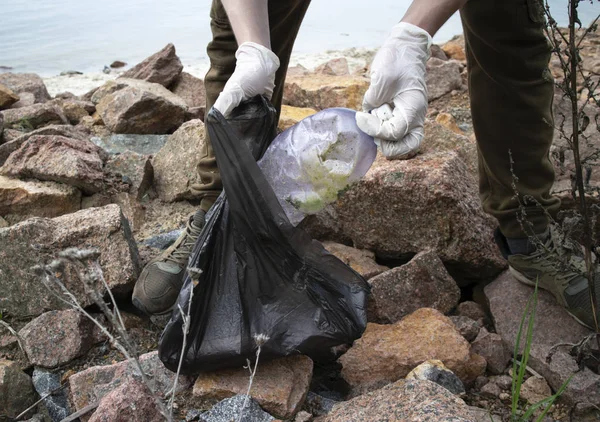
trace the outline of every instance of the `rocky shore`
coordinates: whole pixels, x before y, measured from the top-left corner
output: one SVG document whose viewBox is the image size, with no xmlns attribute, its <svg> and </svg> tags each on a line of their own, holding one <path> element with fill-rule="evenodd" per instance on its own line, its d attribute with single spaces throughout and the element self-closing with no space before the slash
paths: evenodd
<svg viewBox="0 0 600 422">
<path fill-rule="evenodd" d="M 77 412 L 81 421 L 164 421 L 156 401 L 134 367 L 97 326 L 50 293 L 32 267 L 52 262 L 66 248 L 99 248 L 99 265 L 122 313 L 125 326 L 140 353 L 141 367 L 162 399 L 172 390 L 174 375 L 163 367 L 154 350 L 166 318 L 142 316 L 130 303 L 132 288 L 143 265 L 172 243 L 199 202 L 190 186 L 199 180 L 194 168 L 204 142 L 205 95 L 202 80 L 184 71 L 173 44 L 80 96 L 66 91 L 51 96 L 43 80 L 35 74 L 0 73 L 0 312 L 0 421 L 11 421 L 31 406 L 19 420 L 60 421 Z M 354 344 L 336 348 L 328 362 L 315 362 L 301 355 L 259 364 L 243 421 L 507 421 L 511 400 L 511 363 L 519 322 L 532 291 L 512 278 L 493 241 L 494 221 L 481 210 L 477 184 L 477 152 L 469 108 L 464 41 L 458 37 L 441 46 L 433 45 L 427 79 L 430 103 L 422 150 L 413 160 L 391 162 L 379 155 L 364 179 L 347 189 L 334 204 L 301 225 L 328 250 L 360 273 L 372 287 L 367 331 Z M 550 396 L 572 377 L 560 401 L 551 408 L 546 420 L 597 420 L 600 403 L 599 365 L 582 362 L 571 347 L 555 347 L 562 342 L 576 344 L 590 332 L 575 322 L 545 291 L 540 293 L 527 379 L 521 396 L 524 407 Z M 369 55 L 334 58 L 312 69 L 291 66 L 286 83 L 280 130 L 319 110 L 335 106 L 359 110 L 368 83 Z M 173 420 L 222 422 L 236 420 L 248 387 L 248 369 L 240 368 L 178 379 Z M 88 312 L 107 323 L 72 267 L 57 275 Z M 569 157 L 558 140 L 553 150 L 558 178 L 554 190 L 568 199 Z M 591 35 L 581 54 L 592 63 L 600 63 L 600 37 Z M 598 132 L 590 133 L 590 141 L 600 148 Z M 561 96 L 556 96 L 555 110 L 564 106 Z M 590 183 L 597 183 L 597 175 L 590 170 Z"/>
</svg>

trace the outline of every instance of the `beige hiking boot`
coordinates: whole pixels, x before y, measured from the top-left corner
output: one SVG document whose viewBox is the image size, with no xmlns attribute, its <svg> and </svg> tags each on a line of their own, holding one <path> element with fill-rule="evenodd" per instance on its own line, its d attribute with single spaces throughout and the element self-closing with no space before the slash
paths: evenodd
<svg viewBox="0 0 600 422">
<path fill-rule="evenodd" d="M 190 254 L 204 226 L 205 220 L 205 212 L 199 209 L 189 220 L 186 228 L 174 244 L 146 265 L 136 283 L 133 293 L 132 302 L 139 309 L 147 314 L 161 314 L 168 313 L 175 303 L 182 286 Z"/>
</svg>

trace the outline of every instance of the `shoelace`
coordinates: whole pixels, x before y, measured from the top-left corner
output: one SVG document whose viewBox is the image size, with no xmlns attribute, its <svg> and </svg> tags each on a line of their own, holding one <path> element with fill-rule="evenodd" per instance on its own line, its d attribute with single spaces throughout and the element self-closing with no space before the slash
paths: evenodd
<svg viewBox="0 0 600 422">
<path fill-rule="evenodd" d="M 202 227 L 198 227 L 192 221 L 186 229 L 186 236 L 181 245 L 177 248 L 175 248 L 171 254 L 165 258 L 166 261 L 170 261 L 179 264 L 186 264 L 190 253 L 195 244 L 197 239 L 202 231 Z"/>
<path fill-rule="evenodd" d="M 565 287 L 570 284 L 568 283 L 583 275 L 578 272 L 571 269 L 575 266 L 570 262 L 566 263 L 555 246 L 551 238 L 542 247 L 532 254 L 524 259 L 526 260 L 530 260 L 541 265 L 544 271 L 556 277 L 560 282 L 563 287 Z M 568 271 L 563 272 L 559 271 L 563 269 Z"/>
</svg>

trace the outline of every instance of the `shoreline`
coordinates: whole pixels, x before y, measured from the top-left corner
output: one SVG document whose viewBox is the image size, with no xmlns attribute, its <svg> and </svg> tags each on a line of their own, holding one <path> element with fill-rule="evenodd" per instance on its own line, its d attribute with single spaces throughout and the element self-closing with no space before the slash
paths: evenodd
<svg viewBox="0 0 600 422">
<path fill-rule="evenodd" d="M 132 63 L 120 69 L 113 69 L 107 74 L 102 71 L 68 75 L 59 75 L 47 77 L 42 77 L 50 95 L 53 97 L 60 93 L 69 92 L 77 96 L 82 95 L 108 81 L 113 80 L 137 63 Z M 290 60 L 290 67 L 300 65 L 312 71 L 320 65 L 332 59 L 343 57 L 347 59 L 349 68 L 351 74 L 365 67 L 372 58 L 377 49 L 359 48 L 351 48 L 342 50 L 329 50 L 319 53 L 293 54 Z M 195 63 L 185 64 L 183 71 L 204 80 L 205 75 L 209 68 L 209 62 L 203 60 Z"/>
</svg>

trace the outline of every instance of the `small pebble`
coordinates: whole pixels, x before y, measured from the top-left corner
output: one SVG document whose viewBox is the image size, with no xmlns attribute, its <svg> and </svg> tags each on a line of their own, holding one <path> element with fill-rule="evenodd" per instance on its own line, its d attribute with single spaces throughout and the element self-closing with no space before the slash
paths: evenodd
<svg viewBox="0 0 600 422">
<path fill-rule="evenodd" d="M 502 375 L 495 377 L 493 381 L 502 389 L 505 390 L 511 390 L 512 386 L 512 379 L 510 376 L 506 375 Z"/>
<path fill-rule="evenodd" d="M 493 398 L 497 398 L 500 396 L 501 392 L 500 387 L 499 387 L 494 383 L 490 382 L 482 387 L 480 391 L 483 397 L 484 396 Z"/>
<path fill-rule="evenodd" d="M 474 386 L 477 391 L 480 391 L 482 387 L 486 385 L 489 381 L 489 380 L 487 377 L 483 376 L 478 376 L 475 381 Z"/>
</svg>

